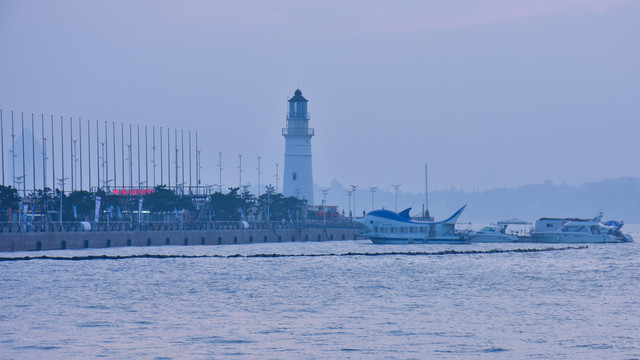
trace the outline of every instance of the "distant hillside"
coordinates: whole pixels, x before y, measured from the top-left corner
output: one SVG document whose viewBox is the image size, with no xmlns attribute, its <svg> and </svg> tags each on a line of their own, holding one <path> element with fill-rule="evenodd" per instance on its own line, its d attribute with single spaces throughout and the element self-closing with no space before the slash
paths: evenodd
<svg viewBox="0 0 640 360">
<path fill-rule="evenodd" d="M 514 188 L 503 188 L 477 192 L 469 192 L 453 189 L 445 191 L 434 191 L 429 193 L 429 207 L 432 215 L 437 219 L 443 219 L 464 204 L 468 205 L 460 221 L 487 223 L 515 217 L 530 221 L 543 217 L 591 217 L 601 211 L 605 213 L 605 219 L 616 219 L 631 223 L 640 224 L 640 178 L 623 177 L 615 179 L 608 179 L 598 182 L 585 183 L 579 186 L 565 185 L 554 185 L 551 181 Z M 412 216 L 420 213 L 425 200 L 424 192 L 417 194 L 399 191 L 398 196 L 398 210 L 412 206 Z M 327 205 L 337 205 L 347 213 L 348 199 L 346 187 L 334 180 L 331 185 L 327 199 Z M 393 191 L 385 191 L 377 190 L 374 196 L 374 207 L 395 210 L 395 195 Z M 359 189 L 356 194 L 356 205 L 359 212 L 358 216 L 362 216 L 362 210 L 371 211 L 371 192 L 367 189 Z M 320 188 L 316 186 L 316 199 L 322 199 Z"/>
</svg>

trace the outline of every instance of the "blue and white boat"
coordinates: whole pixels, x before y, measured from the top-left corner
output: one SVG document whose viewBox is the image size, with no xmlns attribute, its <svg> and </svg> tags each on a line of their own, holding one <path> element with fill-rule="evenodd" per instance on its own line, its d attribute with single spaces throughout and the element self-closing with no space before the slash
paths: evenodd
<svg viewBox="0 0 640 360">
<path fill-rule="evenodd" d="M 378 244 L 447 243 L 464 244 L 469 242 L 471 232 L 467 231 L 456 231 L 455 226 L 457 220 L 466 207 L 466 204 L 444 221 L 422 221 L 412 220 L 409 214 L 411 207 L 399 213 L 383 209 L 370 212 L 360 219 L 354 219 L 354 221 L 359 222 L 366 226 L 367 231 L 360 236 L 369 238 L 372 242 Z"/>
</svg>

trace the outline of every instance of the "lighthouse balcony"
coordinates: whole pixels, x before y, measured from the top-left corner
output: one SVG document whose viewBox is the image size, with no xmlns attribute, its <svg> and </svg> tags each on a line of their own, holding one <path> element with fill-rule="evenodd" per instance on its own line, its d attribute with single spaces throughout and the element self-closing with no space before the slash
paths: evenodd
<svg viewBox="0 0 640 360">
<path fill-rule="evenodd" d="M 301 119 L 310 120 L 310 113 L 308 112 L 288 112 L 287 114 L 287 118 L 290 119 Z"/>
<path fill-rule="evenodd" d="M 314 136 L 314 129 L 312 128 L 282 128 L 282 135 L 293 135 L 310 136 Z"/>
</svg>

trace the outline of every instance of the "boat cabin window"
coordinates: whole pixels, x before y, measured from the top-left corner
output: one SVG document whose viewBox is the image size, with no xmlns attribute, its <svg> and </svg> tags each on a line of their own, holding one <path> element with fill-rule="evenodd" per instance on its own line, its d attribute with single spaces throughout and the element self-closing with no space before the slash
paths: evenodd
<svg viewBox="0 0 640 360">
<path fill-rule="evenodd" d="M 566 232 L 583 232 L 586 230 L 584 226 L 568 226 L 563 230 Z"/>
<path fill-rule="evenodd" d="M 401 227 L 400 230 L 401 233 L 406 233 L 408 232 L 407 229 L 408 231 L 407 227 Z"/>
<path fill-rule="evenodd" d="M 421 227 L 420 230 L 420 232 L 425 233 L 429 232 L 428 231 L 427 227 Z"/>
</svg>

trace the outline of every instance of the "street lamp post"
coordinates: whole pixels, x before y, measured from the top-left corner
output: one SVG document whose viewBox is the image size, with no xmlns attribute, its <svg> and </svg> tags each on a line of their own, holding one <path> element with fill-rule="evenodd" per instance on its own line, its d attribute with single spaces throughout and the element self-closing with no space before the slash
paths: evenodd
<svg viewBox="0 0 640 360">
<path fill-rule="evenodd" d="M 348 197 L 349 201 L 349 208 L 348 206 L 349 212 L 349 216 L 350 220 L 352 218 L 351 201 L 351 197 L 353 193 L 353 191 L 349 190 L 347 190 Z"/>
<path fill-rule="evenodd" d="M 22 219 L 24 218 L 24 212 L 22 204 L 22 199 L 24 198 L 21 198 L 19 206 L 19 223 L 23 224 L 22 223 Z M 23 175 L 14 178 L 14 182 L 18 184 L 19 187 L 25 180 L 25 176 Z"/>
<path fill-rule="evenodd" d="M 25 180 L 25 176 L 23 174 L 22 176 L 18 176 L 14 177 L 14 182 L 18 185 L 16 185 L 17 187 L 14 186 L 14 188 L 18 189 Z"/>
<path fill-rule="evenodd" d="M 156 143 L 155 126 L 153 126 L 152 129 L 152 139 L 153 137 L 152 144 L 152 159 L 151 163 L 153 164 L 153 182 L 154 188 L 156 185 L 156 165 L 157 167 L 156 158 Z"/>
<path fill-rule="evenodd" d="M 326 201 L 326 195 L 328 194 L 329 190 L 328 188 L 324 188 L 326 189 L 321 189 L 321 191 L 323 195 L 322 205 L 323 219 L 323 223 L 326 223 L 326 211 L 325 207 Z"/>
<path fill-rule="evenodd" d="M 276 193 L 279 193 L 279 173 L 278 169 L 279 165 L 278 163 L 275 163 L 275 171 L 276 185 L 275 189 Z"/>
<path fill-rule="evenodd" d="M 353 215 L 356 216 L 356 192 L 357 186 L 355 185 L 350 185 L 352 189 L 353 197 Z"/>
<path fill-rule="evenodd" d="M 258 164 L 257 169 L 258 181 L 258 185 L 257 196 L 259 197 L 261 193 L 261 176 L 260 176 L 262 171 L 261 170 L 260 163 L 261 157 L 259 156 L 257 156 L 257 160 Z"/>
<path fill-rule="evenodd" d="M 219 170 L 219 179 L 218 188 L 220 193 L 222 193 L 222 169 L 223 171 L 222 164 L 222 152 L 218 152 L 219 158 L 218 166 Z"/>
<path fill-rule="evenodd" d="M 108 228 L 110 226 L 110 222 L 111 212 L 109 209 L 110 204 L 108 203 L 109 198 L 105 196 L 105 200 L 105 205 L 107 208 L 107 224 Z M 109 179 L 104 181 L 104 188 L 107 189 L 106 191 L 105 189 L 105 194 L 106 196 L 107 191 L 109 188 L 109 183 L 115 180 L 111 179 Z M 114 172 L 114 176 L 115 178 L 115 174 Z"/>
<path fill-rule="evenodd" d="M 395 184 L 397 185 L 392 185 L 395 191 L 395 211 L 397 214 L 398 209 L 397 204 L 398 206 L 398 191 L 401 184 Z"/>
<path fill-rule="evenodd" d="M 239 187 L 242 187 L 242 171 L 243 173 L 242 164 L 242 154 L 239 154 L 239 163 L 238 167 L 239 171 Z"/>
<path fill-rule="evenodd" d="M 63 214 L 63 210 L 62 212 L 63 206 L 63 197 L 64 193 L 63 191 L 66 180 L 68 180 L 68 176 L 64 178 L 56 178 L 57 182 L 61 189 L 60 192 L 60 199 L 59 218 L 59 223 L 61 228 L 62 228 Z"/>
<path fill-rule="evenodd" d="M 379 187 L 374 187 L 370 186 L 369 188 L 371 192 L 372 196 L 371 198 L 372 200 L 371 210 L 373 211 L 374 209 L 374 194 L 378 188 Z"/>
<path fill-rule="evenodd" d="M 145 181 L 138 181 L 138 191 L 140 196 L 139 200 L 138 211 L 138 222 L 140 225 L 142 218 L 142 203 L 143 199 L 142 192 L 142 185 L 146 185 L 147 182 Z"/>
<path fill-rule="evenodd" d="M 197 166 L 197 177 L 198 193 L 199 195 L 201 184 L 201 178 L 200 176 L 202 168 L 201 163 L 201 150 L 197 150 L 196 152 Z M 197 136 L 196 135 L 196 140 L 197 140 Z M 196 142 L 197 145 L 197 141 Z"/>
<path fill-rule="evenodd" d="M 270 192 L 271 192 L 269 188 L 267 188 L 267 204 L 266 223 L 269 224 L 270 220 Z"/>
<path fill-rule="evenodd" d="M 247 198 L 249 185 L 241 185 L 241 189 L 242 193 L 241 195 L 242 197 L 245 201 L 245 204 Z M 244 212 L 241 208 L 242 212 L 241 210 L 242 220 L 252 221 L 247 217 L 246 218 Z"/>
</svg>

